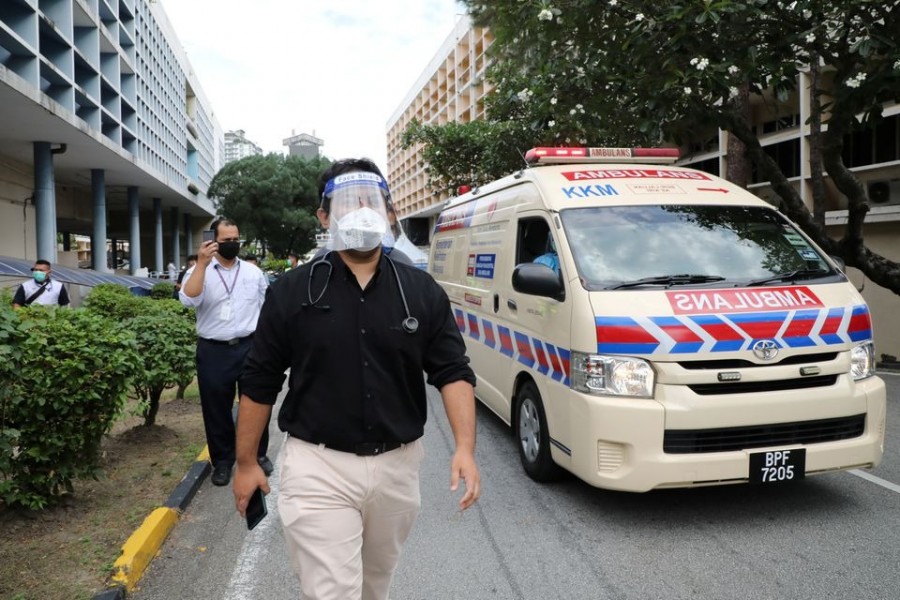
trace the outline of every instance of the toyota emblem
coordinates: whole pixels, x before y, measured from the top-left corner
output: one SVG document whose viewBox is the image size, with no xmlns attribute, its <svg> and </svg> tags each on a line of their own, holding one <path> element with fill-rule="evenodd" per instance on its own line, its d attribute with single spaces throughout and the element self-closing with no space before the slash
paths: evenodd
<svg viewBox="0 0 900 600">
<path fill-rule="evenodd" d="M 775 358 L 778 353 L 779 345 L 773 340 L 769 339 L 757 340 L 752 346 L 751 349 L 753 353 L 758 359 L 767 361 Z"/>
</svg>

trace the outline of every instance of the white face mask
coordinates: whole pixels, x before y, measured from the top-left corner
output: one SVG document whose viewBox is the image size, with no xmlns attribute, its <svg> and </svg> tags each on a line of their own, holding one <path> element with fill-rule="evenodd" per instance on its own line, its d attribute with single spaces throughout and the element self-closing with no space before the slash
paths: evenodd
<svg viewBox="0 0 900 600">
<path fill-rule="evenodd" d="M 339 241 L 334 250 L 351 250 L 368 251 L 377 247 L 381 244 L 387 230 L 387 224 L 384 218 L 376 211 L 367 207 L 362 207 L 347 214 L 337 221 Z"/>
</svg>

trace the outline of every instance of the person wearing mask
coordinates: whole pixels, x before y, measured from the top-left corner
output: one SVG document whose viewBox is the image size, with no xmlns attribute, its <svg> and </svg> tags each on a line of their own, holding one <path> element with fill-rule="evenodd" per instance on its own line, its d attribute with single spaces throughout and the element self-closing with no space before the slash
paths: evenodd
<svg viewBox="0 0 900 600">
<path fill-rule="evenodd" d="M 400 553 L 420 509 L 419 469 L 424 455 L 422 439 L 427 410 L 425 379 L 439 390 L 456 445 L 450 468 L 451 491 L 465 481 L 458 508 L 467 510 L 480 496 L 480 476 L 475 457 L 475 378 L 445 292 L 426 272 L 394 260 L 382 250 L 392 242 L 386 209 L 389 188 L 376 166 L 369 159 L 347 159 L 333 163 L 320 177 L 320 224 L 331 233 L 328 253 L 286 274 L 269 288 L 252 348 L 241 377 L 243 393 L 239 407 L 236 467 L 233 486 L 237 510 L 243 515 L 254 490 L 270 491 L 265 477 L 252 456 L 290 367 L 289 387 L 278 416 L 279 428 L 288 433 L 283 449 L 278 506 L 291 561 L 307 600 L 386 600 Z"/>
<path fill-rule="evenodd" d="M 250 347 L 268 284 L 265 276 L 258 267 L 237 258 L 241 243 L 239 229 L 233 221 L 221 217 L 212 224 L 214 239 L 203 243 L 198 251 L 196 265 L 186 272 L 178 295 L 182 304 L 196 309 L 197 348 L 196 352 L 197 376 L 208 449 L 213 469 L 211 481 L 214 485 L 223 486 L 229 483 L 235 459 L 235 428 L 232 412 L 239 375 Z M 273 466 L 267 455 L 268 437 L 267 430 L 261 433 L 254 456 L 267 477 L 273 470 Z"/>
<path fill-rule="evenodd" d="M 18 288 L 12 301 L 14 309 L 33 304 L 66 306 L 71 303 L 65 286 L 58 282 L 53 281 L 51 277 L 51 262 L 39 258 L 32 267 L 32 279 L 24 282 Z"/>
<path fill-rule="evenodd" d="M 287 270 L 291 270 L 296 268 L 299 264 L 299 258 L 297 254 L 291 251 L 288 256 Z"/>
</svg>

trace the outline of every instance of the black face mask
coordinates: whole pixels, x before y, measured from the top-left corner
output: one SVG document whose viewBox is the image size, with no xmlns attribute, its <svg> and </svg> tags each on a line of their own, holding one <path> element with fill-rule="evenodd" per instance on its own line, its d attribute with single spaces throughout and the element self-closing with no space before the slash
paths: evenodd
<svg viewBox="0 0 900 600">
<path fill-rule="evenodd" d="M 218 254 L 226 260 L 232 260 L 238 256 L 240 248 L 240 242 L 218 242 Z"/>
</svg>

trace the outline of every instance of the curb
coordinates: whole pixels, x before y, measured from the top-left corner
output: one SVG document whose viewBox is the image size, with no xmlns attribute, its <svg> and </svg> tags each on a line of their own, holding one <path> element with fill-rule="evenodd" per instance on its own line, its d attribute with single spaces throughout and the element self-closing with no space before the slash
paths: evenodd
<svg viewBox="0 0 900 600">
<path fill-rule="evenodd" d="M 93 600 L 124 600 L 129 592 L 133 591 L 145 570 L 155 556 L 177 522 L 182 512 L 186 509 L 211 470 L 208 451 L 205 447 L 187 473 L 162 506 L 153 510 L 140 526 L 129 538 L 122 547 L 122 553 L 114 563 L 109 587 L 93 596 Z"/>
</svg>

